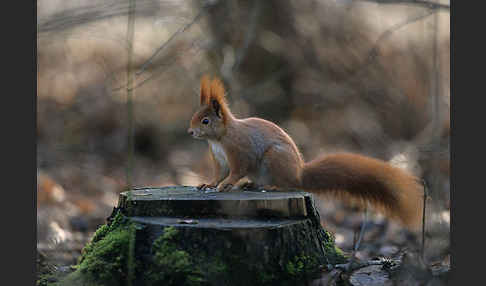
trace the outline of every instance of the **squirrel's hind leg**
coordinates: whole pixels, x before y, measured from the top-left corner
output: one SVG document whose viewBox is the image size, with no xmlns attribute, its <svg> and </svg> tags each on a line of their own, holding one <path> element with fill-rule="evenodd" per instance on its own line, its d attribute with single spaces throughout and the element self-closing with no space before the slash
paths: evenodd
<svg viewBox="0 0 486 286">
<path fill-rule="evenodd" d="M 260 169 L 260 177 L 256 182 L 266 187 L 270 187 L 271 189 L 291 188 L 300 187 L 300 174 L 302 169 L 301 165 L 303 164 L 297 154 L 294 154 L 293 150 L 289 150 L 286 146 L 274 145 L 265 152 Z"/>
</svg>

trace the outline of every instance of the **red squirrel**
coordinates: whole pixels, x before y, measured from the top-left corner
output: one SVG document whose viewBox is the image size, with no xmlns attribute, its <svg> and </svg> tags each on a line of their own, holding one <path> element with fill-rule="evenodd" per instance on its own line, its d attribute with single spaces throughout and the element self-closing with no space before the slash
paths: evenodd
<svg viewBox="0 0 486 286">
<path fill-rule="evenodd" d="M 191 119 L 188 133 L 197 139 L 208 140 L 210 153 L 214 163 L 215 177 L 210 183 L 200 185 L 199 188 L 212 187 L 222 192 L 229 191 L 245 176 L 255 185 L 270 188 L 284 188 L 300 189 L 315 194 L 330 194 L 336 197 L 349 199 L 364 204 L 368 203 L 388 216 L 397 219 L 410 228 L 415 228 L 420 220 L 422 209 L 422 187 L 417 178 L 399 168 L 380 160 L 356 154 L 340 153 L 317 158 L 306 163 L 295 143 L 285 131 L 272 122 L 255 117 L 243 119 L 236 118 L 232 113 L 226 101 L 224 86 L 218 78 L 212 80 L 205 75 L 200 82 L 200 106 Z"/>
</svg>

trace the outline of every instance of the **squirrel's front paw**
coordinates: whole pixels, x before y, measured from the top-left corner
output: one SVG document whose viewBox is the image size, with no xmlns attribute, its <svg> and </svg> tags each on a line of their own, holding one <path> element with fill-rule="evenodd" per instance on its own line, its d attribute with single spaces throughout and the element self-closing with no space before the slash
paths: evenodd
<svg viewBox="0 0 486 286">
<path fill-rule="evenodd" d="M 259 187 L 258 185 L 252 182 L 246 182 L 239 186 L 243 190 L 250 190 L 255 189 Z"/>
<path fill-rule="evenodd" d="M 216 185 L 209 183 L 211 184 L 202 184 L 198 186 L 197 187 L 197 188 L 199 191 L 204 190 L 208 188 L 215 188 L 216 186 Z"/>
<path fill-rule="evenodd" d="M 225 185 L 221 185 L 216 189 L 220 192 L 228 192 L 233 188 L 233 184 L 223 184 Z"/>
</svg>

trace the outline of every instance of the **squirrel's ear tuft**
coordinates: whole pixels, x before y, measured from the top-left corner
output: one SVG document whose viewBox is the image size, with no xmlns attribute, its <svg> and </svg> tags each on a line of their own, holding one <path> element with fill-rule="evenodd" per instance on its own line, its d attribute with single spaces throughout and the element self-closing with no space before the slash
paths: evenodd
<svg viewBox="0 0 486 286">
<path fill-rule="evenodd" d="M 210 77 L 206 75 L 202 77 L 201 82 L 200 101 L 201 105 L 206 105 L 210 107 L 215 113 L 218 117 L 222 119 L 225 124 L 227 122 L 228 114 L 231 115 L 226 102 L 225 90 L 224 86 L 222 82 L 219 78 L 214 78 L 211 82 Z"/>
<path fill-rule="evenodd" d="M 209 105 L 210 101 L 211 93 L 211 83 L 210 79 L 208 75 L 204 75 L 201 80 L 200 85 L 200 104 L 203 105 Z"/>
<path fill-rule="evenodd" d="M 219 78 L 214 78 L 211 83 L 211 98 L 212 100 L 216 100 L 221 106 L 226 105 L 226 101 L 225 92 L 224 86 L 222 82 Z"/>
<path fill-rule="evenodd" d="M 224 86 L 222 82 L 219 78 L 214 78 L 211 83 L 211 96 L 210 100 L 212 107 L 214 111 L 218 117 L 223 119 L 225 123 L 227 119 L 228 109 L 226 101 L 225 91 Z"/>
</svg>

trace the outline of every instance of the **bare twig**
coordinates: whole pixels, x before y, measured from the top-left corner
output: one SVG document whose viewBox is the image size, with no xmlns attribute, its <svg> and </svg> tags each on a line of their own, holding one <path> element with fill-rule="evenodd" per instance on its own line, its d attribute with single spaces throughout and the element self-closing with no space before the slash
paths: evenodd
<svg viewBox="0 0 486 286">
<path fill-rule="evenodd" d="M 365 230 L 367 222 L 368 216 L 368 211 L 367 206 L 364 211 L 364 218 L 362 223 L 360 232 L 359 237 L 354 249 L 354 252 L 357 252 L 360 246 L 361 241 L 364 235 Z"/>
<path fill-rule="evenodd" d="M 205 10 L 203 7 L 194 18 L 192 21 L 178 29 L 177 31 L 156 50 L 142 66 L 138 72 L 134 75 L 137 76 L 137 77 L 144 72 L 147 68 L 152 62 L 155 57 L 166 47 L 167 47 L 170 42 L 180 34 L 187 30 L 188 29 L 201 18 L 202 15 L 204 14 Z"/>
<path fill-rule="evenodd" d="M 348 263 L 342 264 L 338 264 L 333 267 L 340 269 L 345 272 L 348 272 L 356 269 L 353 265 L 357 263 L 355 261 L 356 257 L 356 252 L 359 250 L 360 244 L 363 238 L 368 218 L 368 208 L 366 207 L 364 211 L 364 218 L 361 225 L 360 233 L 358 239 L 359 240 L 355 243 L 353 251 Z M 359 268 L 370 265 L 377 265 L 375 264 L 371 264 L 365 265 L 362 263 L 358 263 L 357 262 L 358 268 Z"/>
<path fill-rule="evenodd" d="M 394 268 L 401 264 L 401 258 L 397 259 L 380 258 L 375 260 L 361 261 L 352 263 L 350 262 L 343 264 L 338 264 L 334 265 L 335 272 L 332 276 L 330 280 L 328 281 L 327 285 L 333 285 L 334 281 L 343 273 L 349 273 L 362 268 L 375 265 L 380 265 L 389 267 Z"/>
<path fill-rule="evenodd" d="M 133 89 L 131 88 L 133 83 L 132 74 L 133 47 L 134 29 L 135 0 L 130 0 L 130 4 L 128 16 L 127 36 L 128 55 L 126 77 L 127 75 L 127 103 L 128 137 L 128 161 L 126 174 L 127 178 L 127 185 L 130 190 L 132 183 L 133 159 L 133 149 L 134 145 L 133 130 L 133 100 L 132 102 Z"/>
<path fill-rule="evenodd" d="M 366 59 L 364 63 L 358 68 L 353 71 L 350 75 L 351 78 L 357 75 L 372 63 L 379 55 L 379 48 L 382 42 L 389 38 L 393 33 L 410 24 L 416 22 L 425 18 L 437 12 L 434 10 L 430 10 L 425 13 L 416 16 L 411 18 L 409 18 L 402 22 L 396 24 L 391 27 L 380 35 L 373 45 L 371 49 L 367 53 Z"/>
<path fill-rule="evenodd" d="M 370 260 L 368 261 L 360 262 L 356 262 L 355 261 L 354 266 L 351 267 L 350 263 L 340 264 L 338 264 L 334 265 L 335 268 L 342 269 L 346 271 L 353 271 L 357 269 L 373 265 L 383 265 L 385 261 L 381 260 Z"/>
<path fill-rule="evenodd" d="M 365 207 L 364 214 L 364 218 L 362 222 L 360 231 L 359 235 L 358 240 L 355 244 L 351 257 L 348 263 L 345 263 L 348 265 L 346 270 L 349 270 L 354 262 L 354 261 L 356 257 L 356 253 L 359 249 L 361 242 L 363 238 L 367 222 L 368 218 L 368 209 L 369 208 Z"/>
<path fill-rule="evenodd" d="M 232 70 L 235 71 L 238 69 L 242 61 L 245 57 L 249 46 L 255 37 L 256 33 L 256 29 L 258 21 L 262 8 L 262 2 L 258 0 L 255 0 L 254 3 L 249 20 L 249 22 L 243 45 L 238 51 Z"/>
<path fill-rule="evenodd" d="M 167 63 L 162 64 L 158 66 L 156 71 L 140 81 L 132 84 L 131 87 L 127 87 L 126 85 L 117 87 L 112 89 L 111 91 L 113 92 L 117 92 L 124 89 L 132 91 L 142 86 L 146 83 L 154 79 L 155 79 L 166 71 L 167 70 L 162 69 L 163 67 L 167 67 L 173 64 L 176 60 L 174 59 Z"/>
<path fill-rule="evenodd" d="M 232 94 L 237 94 L 240 96 L 244 97 L 247 95 L 252 95 L 259 90 L 263 89 L 270 85 L 281 78 L 289 73 L 289 69 L 279 69 L 279 70 L 275 72 L 262 81 L 255 85 L 248 87 L 243 88 L 237 91 L 232 92 Z"/>
<path fill-rule="evenodd" d="M 133 185 L 132 184 L 134 153 L 134 130 L 133 102 L 132 98 L 133 92 L 131 88 L 132 84 L 132 71 L 133 49 L 134 30 L 136 1 L 134 0 L 129 0 L 128 20 L 127 29 L 128 58 L 127 63 L 127 100 L 128 138 L 128 153 L 127 176 L 127 185 L 130 192 Z M 129 249 L 127 265 L 128 270 L 127 285 L 131 286 L 134 278 L 135 264 L 134 252 L 135 244 L 135 230 L 133 224 L 131 224 L 130 228 Z M 131 191 L 128 196 L 130 200 Z"/>
<path fill-rule="evenodd" d="M 424 215 L 425 213 L 425 196 L 432 196 L 432 198 L 436 198 L 440 193 L 440 177 L 438 165 L 440 158 L 440 153 L 439 155 L 441 136 L 441 116 L 440 107 L 441 87 L 439 81 L 439 77 L 440 63 L 438 50 L 439 32 L 439 20 L 437 14 L 434 19 L 434 25 L 432 41 L 433 41 L 432 52 L 432 65 L 431 74 L 430 95 L 432 99 L 432 123 L 433 129 L 432 134 L 432 143 L 431 145 L 432 149 L 431 158 L 433 167 L 429 179 L 430 186 L 426 189 L 430 192 L 424 194 Z M 422 259 L 425 259 L 424 250 L 422 248 Z M 424 217 L 423 223 L 425 223 L 425 219 Z"/>
<path fill-rule="evenodd" d="M 37 27 L 38 36 L 43 36 L 44 33 L 51 32 L 57 32 L 61 30 L 66 30 L 84 24 L 115 17 L 124 16 L 130 9 L 130 0 L 126 0 L 122 1 L 114 1 L 102 4 L 89 5 L 73 8 L 54 14 L 46 19 L 39 19 L 39 23 Z M 157 1 L 151 0 L 138 0 L 138 13 L 151 13 L 155 7 L 161 4 Z"/>
<path fill-rule="evenodd" d="M 423 179 L 423 190 L 424 194 L 423 201 L 422 228 L 422 240 L 421 255 L 422 259 L 424 259 L 425 247 L 425 230 L 426 212 L 426 208 L 427 192 L 427 188 L 426 183 Z"/>
<path fill-rule="evenodd" d="M 398 4 L 415 5 L 431 9 L 441 9 L 450 10 L 450 6 L 445 4 L 437 3 L 432 2 L 423 0 L 354 0 L 357 1 L 368 2 L 372 2 L 380 4 Z"/>
<path fill-rule="evenodd" d="M 136 78 L 146 71 L 148 67 L 152 64 L 157 55 L 165 48 L 169 45 L 169 43 L 179 35 L 188 29 L 197 22 L 203 15 L 206 9 L 209 5 L 204 6 L 193 19 L 193 20 L 180 28 L 165 41 L 142 65 L 140 69 L 136 72 L 135 76 Z M 132 90 L 140 87 L 149 81 L 155 79 L 165 71 L 159 70 L 158 72 L 153 74 L 139 82 L 135 84 L 130 87 L 124 86 L 117 87 L 112 89 L 113 92 L 115 92 L 125 88 Z M 169 63 L 158 66 L 157 68 L 160 69 L 163 67 L 168 66 L 175 62 L 176 58 L 174 60 L 169 62 Z"/>
<path fill-rule="evenodd" d="M 352 271 L 369 266 L 376 265 L 381 265 L 386 266 L 384 265 L 395 267 L 400 264 L 402 263 L 401 258 L 396 259 L 384 258 L 377 258 L 379 259 L 370 260 L 366 261 L 356 262 L 350 267 L 349 263 L 343 264 L 338 264 L 334 265 L 335 269 L 337 269 L 348 272 Z"/>
</svg>

